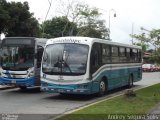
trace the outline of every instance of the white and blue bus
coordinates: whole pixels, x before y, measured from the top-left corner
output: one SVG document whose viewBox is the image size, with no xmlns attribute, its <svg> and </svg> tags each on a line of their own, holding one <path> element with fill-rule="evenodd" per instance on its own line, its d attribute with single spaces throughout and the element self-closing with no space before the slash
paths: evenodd
<svg viewBox="0 0 160 120">
<path fill-rule="evenodd" d="M 141 48 L 137 46 L 123 44 L 95 38 L 83 37 L 59 37 L 61 38 L 50 39 L 47 41 L 42 59 L 41 72 L 41 90 L 48 92 L 55 92 L 64 94 L 68 93 L 69 94 L 89 94 L 97 93 L 101 96 L 109 90 L 124 86 L 133 86 L 133 82 L 141 80 L 142 76 L 142 65 L 141 61 L 142 59 L 141 52 Z"/>
<path fill-rule="evenodd" d="M 0 84 L 3 85 L 14 85 L 22 89 L 26 89 L 28 87 L 40 86 L 40 73 L 41 61 L 44 48 L 45 45 L 47 41 L 47 39 L 38 38 L 30 37 L 9 37 L 2 40 L 1 49 L 2 50 L 1 57 L 1 61 L 0 74 L 1 72 L 0 80 Z"/>
</svg>

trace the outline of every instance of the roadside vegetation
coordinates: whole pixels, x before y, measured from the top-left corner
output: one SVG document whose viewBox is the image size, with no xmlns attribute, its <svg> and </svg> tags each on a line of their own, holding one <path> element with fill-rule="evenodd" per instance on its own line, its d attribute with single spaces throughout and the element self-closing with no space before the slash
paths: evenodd
<svg viewBox="0 0 160 120">
<path fill-rule="evenodd" d="M 29 12 L 30 8 L 28 2 L 9 2 L 5 0 L 0 0 L 0 30 L 0 34 L 3 33 L 8 37 L 13 37 L 22 36 L 33 37 L 53 38 L 65 36 L 83 36 L 99 38 L 106 39 L 108 38 L 108 29 L 105 25 L 105 20 L 101 19 L 101 12 L 98 8 L 92 7 L 77 0 L 67 0 L 67 2 L 62 0 L 57 1 L 57 8 L 56 15 L 50 19 L 45 19 L 45 22 L 42 17 L 42 23 L 39 23 L 38 19 L 34 18 L 34 13 Z"/>
<path fill-rule="evenodd" d="M 160 84 L 157 84 L 152 86 L 138 90 L 134 93 L 137 95 L 132 96 L 128 96 L 122 95 L 99 103 L 88 107 L 66 115 L 62 117 L 57 119 L 58 120 L 103 120 L 112 119 L 112 117 L 116 118 L 117 116 L 117 120 L 121 119 L 123 119 L 118 117 L 125 117 L 125 119 L 129 119 L 129 116 L 136 115 L 144 115 L 148 113 L 154 106 L 160 102 Z M 145 117 L 143 116 L 138 116 L 141 117 Z M 133 117 L 134 119 L 134 116 Z"/>
</svg>

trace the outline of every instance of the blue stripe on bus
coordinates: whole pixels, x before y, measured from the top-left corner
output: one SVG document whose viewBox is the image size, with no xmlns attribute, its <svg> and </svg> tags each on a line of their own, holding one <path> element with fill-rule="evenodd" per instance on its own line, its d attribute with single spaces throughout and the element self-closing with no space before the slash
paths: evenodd
<svg viewBox="0 0 160 120">
<path fill-rule="evenodd" d="M 22 79 L 16 79 L 6 78 L 8 79 L 1 77 L 0 78 L 0 84 L 2 85 L 6 85 L 13 84 L 17 86 L 34 86 L 35 84 L 35 77 L 28 78 Z"/>
<path fill-rule="evenodd" d="M 99 82 L 102 78 L 103 77 L 105 76 L 107 78 L 108 82 L 108 87 L 107 85 L 108 90 L 112 90 L 112 89 L 127 85 L 128 85 L 129 75 L 132 74 L 133 74 L 134 83 L 135 82 L 141 80 L 142 76 L 142 74 L 140 74 L 142 70 L 141 71 L 141 67 L 136 67 L 138 68 L 130 68 L 122 69 L 110 70 L 106 70 L 102 72 L 98 73 L 100 74 L 94 78 L 92 79 L 94 79 L 93 82 L 93 86 L 92 91 L 94 92 L 98 92 L 99 90 Z"/>
</svg>

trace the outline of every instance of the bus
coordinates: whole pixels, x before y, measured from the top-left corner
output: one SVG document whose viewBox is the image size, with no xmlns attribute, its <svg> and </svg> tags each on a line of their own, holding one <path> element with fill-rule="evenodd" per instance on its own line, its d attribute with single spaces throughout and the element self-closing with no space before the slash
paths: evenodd
<svg viewBox="0 0 160 120">
<path fill-rule="evenodd" d="M 120 87 L 124 86 L 128 86 L 132 87 L 134 82 L 138 81 L 142 79 L 142 53 L 141 47 L 119 43 L 101 39 L 85 37 L 61 37 L 59 38 L 49 39 L 46 44 L 43 55 L 42 59 L 41 72 L 41 90 L 48 92 L 54 92 L 62 94 L 92 94 L 96 93 L 101 96 L 105 94 L 108 91 Z"/>
<path fill-rule="evenodd" d="M 27 87 L 41 86 L 40 85 L 40 73 L 41 61 L 44 48 L 45 45 L 48 39 L 29 37 L 6 37 L 6 38 L 2 40 L 2 44 L 1 49 L 2 53 L 1 54 L 1 61 L 0 74 L 1 72 L 0 80 L 0 84 L 3 85 L 12 85 L 18 87 L 23 90 L 27 89 Z"/>
</svg>

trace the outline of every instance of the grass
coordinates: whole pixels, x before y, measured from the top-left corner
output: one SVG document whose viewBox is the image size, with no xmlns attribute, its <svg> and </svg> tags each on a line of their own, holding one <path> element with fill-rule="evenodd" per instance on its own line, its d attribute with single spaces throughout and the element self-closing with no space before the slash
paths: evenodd
<svg viewBox="0 0 160 120">
<path fill-rule="evenodd" d="M 127 119 L 128 117 L 127 115 L 143 115 L 150 111 L 154 106 L 160 102 L 160 84 L 158 84 L 136 91 L 136 97 L 127 97 L 123 95 L 113 98 L 88 107 L 72 113 L 73 114 L 68 114 L 60 118 L 56 119 L 57 120 L 112 120 L 110 119 L 116 120 L 123 119 Z M 118 117 L 122 117 L 123 118 L 120 118 Z M 144 116 L 139 116 L 142 117 Z"/>
</svg>

